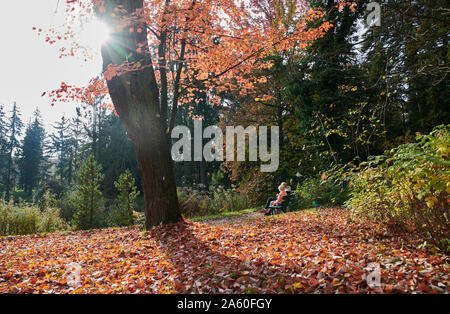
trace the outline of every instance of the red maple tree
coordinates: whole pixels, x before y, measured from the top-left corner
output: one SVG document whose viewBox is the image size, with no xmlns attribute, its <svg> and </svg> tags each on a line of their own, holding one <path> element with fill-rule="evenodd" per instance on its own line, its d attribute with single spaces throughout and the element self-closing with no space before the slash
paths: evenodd
<svg viewBox="0 0 450 314">
<path fill-rule="evenodd" d="M 325 12 L 309 8 L 307 0 L 74 0 L 66 0 L 68 16 L 72 22 L 96 15 L 112 29 L 111 39 L 101 47 L 104 67 L 103 80 L 93 79 L 89 86 L 82 88 L 62 84 L 60 89 L 50 92 L 49 96 L 55 101 L 67 101 L 78 99 L 90 103 L 100 94 L 109 94 L 114 108 L 122 121 L 134 146 L 141 174 L 146 208 L 146 228 L 163 223 L 177 222 L 181 219 L 170 152 L 169 133 L 174 126 L 178 105 L 192 101 L 195 89 L 207 89 L 209 102 L 220 105 L 221 101 L 218 95 L 223 91 L 234 90 L 244 94 L 251 93 L 263 82 L 251 73 L 273 66 L 265 57 L 275 54 L 281 55 L 303 49 L 325 34 L 332 26 L 329 22 L 320 21 Z M 71 56 L 81 49 L 73 35 L 73 29 L 70 22 L 62 29 L 51 29 L 46 31 L 46 41 L 51 43 L 64 41 L 61 56 Z M 319 19 L 320 27 L 309 28 L 308 23 Z M 338 5 L 355 5 L 338 0 Z"/>
</svg>

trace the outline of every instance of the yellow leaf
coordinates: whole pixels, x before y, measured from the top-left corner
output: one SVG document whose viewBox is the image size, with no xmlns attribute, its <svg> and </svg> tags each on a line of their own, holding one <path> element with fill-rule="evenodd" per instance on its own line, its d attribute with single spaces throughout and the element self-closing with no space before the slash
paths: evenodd
<svg viewBox="0 0 450 314">
<path fill-rule="evenodd" d="M 296 289 L 301 289 L 299 288 L 303 287 L 303 284 L 299 282 L 296 283 L 292 286 Z"/>
<path fill-rule="evenodd" d="M 435 203 L 436 202 L 438 201 L 436 197 L 432 196 L 429 196 L 425 198 L 426 203 L 429 208 L 433 208 Z"/>
</svg>

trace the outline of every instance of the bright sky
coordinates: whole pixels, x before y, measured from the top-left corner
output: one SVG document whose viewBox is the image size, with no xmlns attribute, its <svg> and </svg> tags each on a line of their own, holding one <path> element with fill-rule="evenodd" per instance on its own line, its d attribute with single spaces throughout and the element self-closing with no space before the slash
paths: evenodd
<svg viewBox="0 0 450 314">
<path fill-rule="evenodd" d="M 44 29 L 50 26 L 61 25 L 65 22 L 64 0 L 62 0 L 56 14 L 55 11 L 58 0 L 32 0 L 8 1 L 2 0 L 0 10 L 0 104 L 4 105 L 9 112 L 15 100 L 21 109 L 23 122 L 27 123 L 36 107 L 40 109 L 47 130 L 52 131 L 51 125 L 60 118 L 62 114 L 73 117 L 75 110 L 75 105 L 61 103 L 51 107 L 49 97 L 40 97 L 44 91 L 57 89 L 64 80 L 67 84 L 85 86 L 89 80 L 101 72 L 101 58 L 99 54 L 101 43 L 105 40 L 104 29 L 101 35 L 98 27 L 91 27 L 81 35 L 89 41 L 92 48 L 97 54 L 94 59 L 87 62 L 81 57 L 69 57 L 58 59 L 59 53 L 57 48 L 48 44 L 32 30 L 33 26 Z"/>
</svg>

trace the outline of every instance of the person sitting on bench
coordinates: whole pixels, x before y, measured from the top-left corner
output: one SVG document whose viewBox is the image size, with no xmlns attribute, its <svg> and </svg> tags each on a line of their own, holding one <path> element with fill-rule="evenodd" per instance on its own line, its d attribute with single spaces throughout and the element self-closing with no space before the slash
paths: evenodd
<svg viewBox="0 0 450 314">
<path fill-rule="evenodd" d="M 282 182 L 284 183 L 280 184 L 285 186 L 285 190 L 288 196 L 289 195 L 291 194 L 291 187 L 289 186 L 288 185 L 286 182 Z"/>
<path fill-rule="evenodd" d="M 276 197 L 272 197 L 268 198 L 266 204 L 264 208 L 265 211 L 267 211 L 271 205 L 272 202 L 277 200 L 278 196 Z M 290 195 L 291 191 L 291 187 L 287 185 L 287 183 L 286 182 L 282 182 L 281 185 L 285 187 L 285 190 L 288 195 Z"/>
<path fill-rule="evenodd" d="M 277 196 L 277 198 L 269 198 L 266 205 L 265 209 L 266 211 L 266 215 L 269 215 L 270 213 L 270 206 L 274 206 L 282 204 L 284 195 L 285 196 L 287 196 L 286 187 L 286 185 L 282 183 L 278 188 L 280 192 Z"/>
</svg>

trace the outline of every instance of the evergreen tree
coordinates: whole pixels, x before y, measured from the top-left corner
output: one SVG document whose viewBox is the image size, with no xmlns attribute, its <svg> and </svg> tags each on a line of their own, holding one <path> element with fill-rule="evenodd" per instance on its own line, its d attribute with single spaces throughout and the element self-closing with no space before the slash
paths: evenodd
<svg viewBox="0 0 450 314">
<path fill-rule="evenodd" d="M 9 201 L 11 190 L 15 184 L 16 169 L 15 168 L 14 156 L 17 150 L 20 146 L 19 138 L 22 133 L 23 124 L 21 119 L 21 115 L 20 111 L 15 101 L 13 108 L 11 112 L 11 116 L 8 122 L 8 127 L 6 147 L 6 167 L 5 176 L 6 194 L 5 199 Z"/>
<path fill-rule="evenodd" d="M 104 180 L 100 183 L 104 197 L 109 200 L 114 200 L 116 193 L 114 182 L 126 169 L 130 169 L 133 175 L 136 179 L 138 190 L 142 191 L 140 173 L 137 164 L 135 151 L 122 123 L 118 117 L 104 108 L 98 108 L 101 104 L 100 99 L 95 105 L 87 105 L 77 108 L 75 117 L 71 119 L 69 126 L 71 135 L 69 140 L 67 160 L 68 160 L 66 171 L 68 179 L 72 170 L 78 168 L 80 159 L 92 153 L 98 163 L 102 165 Z"/>
<path fill-rule="evenodd" d="M 100 182 L 103 180 L 104 176 L 101 172 L 102 168 L 94 158 L 93 154 L 90 154 L 82 164 L 76 176 L 78 181 L 76 186 L 76 190 L 73 202 L 72 200 L 75 211 L 73 218 L 73 222 L 77 229 L 84 230 L 100 227 L 102 226 L 103 220 L 102 214 L 104 203 L 103 196 L 100 187 Z"/>
<path fill-rule="evenodd" d="M 316 41 L 306 50 L 306 54 L 300 61 L 297 69 L 288 80 L 287 96 L 295 107 L 298 117 L 301 122 L 300 127 L 305 138 L 310 139 L 307 146 L 321 153 L 321 165 L 315 165 L 319 168 L 327 168 L 332 163 L 339 163 L 351 159 L 353 155 L 345 150 L 347 147 L 346 132 L 342 130 L 343 120 L 347 120 L 349 110 L 356 108 L 359 94 L 362 88 L 361 84 L 357 78 L 360 74 L 357 64 L 357 55 L 353 48 L 353 43 L 356 32 L 358 19 L 361 15 L 361 8 L 354 12 L 347 8 L 340 11 L 337 7 L 335 1 L 327 0 L 320 1 L 310 1 L 312 7 L 321 9 L 326 12 L 324 19 L 334 25 L 324 36 Z"/>
<path fill-rule="evenodd" d="M 186 125 L 190 130 L 191 134 L 194 134 L 194 123 L 193 116 L 202 117 L 202 133 L 207 126 L 218 125 L 220 109 L 218 106 L 214 106 L 209 100 L 207 93 L 201 90 L 207 90 L 203 87 L 198 91 L 194 92 L 194 97 L 193 101 L 177 109 L 176 125 Z M 203 160 L 201 161 L 183 161 L 174 163 L 175 179 L 178 186 L 192 186 L 193 184 L 197 184 L 203 189 L 207 189 L 212 179 L 212 175 L 218 171 L 222 162 L 207 162 Z M 210 141 L 207 139 L 203 139 L 203 145 Z"/>
<path fill-rule="evenodd" d="M 80 108 L 77 109 L 78 114 L 83 116 L 82 127 L 83 125 L 83 132 L 87 139 L 86 145 L 90 152 L 93 153 L 96 160 L 100 159 L 100 155 L 102 148 L 104 148 L 106 144 L 106 140 L 103 128 L 105 126 L 104 121 L 107 116 L 107 109 L 103 106 L 104 97 L 102 96 L 95 100 L 92 104 L 85 104 Z"/>
<path fill-rule="evenodd" d="M 20 183 L 23 187 L 25 192 L 30 195 L 38 183 L 42 173 L 42 165 L 44 157 L 44 147 L 45 131 L 42 125 L 40 113 L 38 109 L 35 110 L 33 120 L 28 124 L 23 141 L 19 164 L 20 178 Z"/>
<path fill-rule="evenodd" d="M 82 135 L 83 137 L 82 131 L 83 127 L 82 122 L 80 116 L 80 111 L 78 107 L 76 111 L 77 115 L 70 120 L 69 127 L 71 136 L 69 140 L 68 150 L 69 156 L 69 162 L 67 175 L 69 184 L 71 184 L 73 180 L 73 175 L 74 169 L 76 169 L 79 164 L 80 160 L 80 148 L 83 142 Z"/>
<path fill-rule="evenodd" d="M 449 81 L 449 50 L 448 46 L 449 36 L 449 26 L 448 21 L 450 17 L 448 0 L 422 0 L 411 3 L 404 3 L 397 5 L 387 2 L 386 7 L 399 15 L 399 10 L 408 14 L 403 16 L 401 27 L 404 38 L 403 52 L 404 58 L 403 71 L 407 88 L 406 122 L 409 129 L 414 132 L 430 133 L 436 125 L 450 123 L 450 106 L 446 105 L 450 97 Z"/>
<path fill-rule="evenodd" d="M 4 172 L 6 168 L 7 144 L 7 129 L 6 112 L 5 114 L 3 105 L 0 105 L 0 179 L 4 178 L 5 174 Z M 3 180 L 0 180 L 0 193 L 3 189 Z M 1 192 L 0 195 L 1 197 Z"/>
<path fill-rule="evenodd" d="M 6 114 L 4 110 L 4 106 L 2 105 L 0 105 L 0 151 L 3 152 L 5 151 L 7 140 L 6 142 L 7 136 L 7 127 Z"/>
<path fill-rule="evenodd" d="M 450 123 L 450 113 L 449 106 L 444 105 L 450 97 L 448 87 L 449 83 L 448 22 L 449 15 L 447 1 L 443 0 L 396 1 L 380 0 L 381 10 L 383 14 L 381 26 L 369 28 L 363 37 L 364 42 L 363 51 L 367 57 L 363 60 L 364 71 L 367 75 L 367 93 L 370 98 L 370 102 L 375 103 L 383 109 L 382 119 L 385 133 L 382 149 L 373 153 L 379 153 L 383 150 L 398 145 L 397 138 L 405 140 L 404 135 L 410 132 L 429 132 L 437 125 Z"/>
<path fill-rule="evenodd" d="M 59 175 L 61 183 L 71 183 L 72 161 L 71 163 L 72 143 L 71 138 L 69 121 L 63 115 L 58 123 L 53 126 L 57 133 L 50 136 L 51 140 L 51 150 L 56 153 L 58 157 L 57 168 L 56 174 Z"/>
<path fill-rule="evenodd" d="M 135 185 L 135 180 L 130 170 L 127 169 L 124 173 L 121 174 L 119 178 L 114 184 L 116 188 L 119 193 L 116 199 L 111 218 L 113 225 L 118 226 L 126 226 L 133 225 L 134 221 L 133 216 L 134 207 L 134 203 L 136 198 L 140 194 Z"/>
<path fill-rule="evenodd" d="M 102 166 L 105 179 L 102 186 L 105 197 L 112 199 L 116 197 L 116 192 L 114 182 L 125 170 L 129 169 L 134 177 L 140 182 L 140 177 L 135 155 L 134 147 L 129 139 L 121 121 L 112 112 L 98 120 L 98 129 L 99 129 L 97 146 L 98 148 L 98 161 Z M 140 184 L 138 184 L 138 188 L 140 189 Z"/>
</svg>

